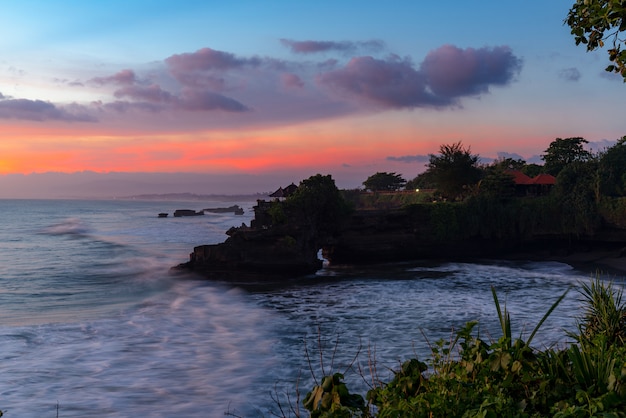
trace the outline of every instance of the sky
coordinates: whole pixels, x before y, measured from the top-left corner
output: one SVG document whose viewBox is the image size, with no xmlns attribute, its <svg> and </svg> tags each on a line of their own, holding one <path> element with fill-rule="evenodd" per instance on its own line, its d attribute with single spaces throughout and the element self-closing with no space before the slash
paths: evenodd
<svg viewBox="0 0 626 418">
<path fill-rule="evenodd" d="M 553 139 L 582 136 L 598 151 L 626 134 L 623 105 L 626 87 L 621 78 L 604 72 L 607 62 L 606 50 L 590 53 L 576 44 L 564 20 L 574 0 L 532 0 L 512 2 L 496 0 L 402 1 L 211 1 L 142 1 L 4 0 L 0 4 L 0 197 L 52 196 L 56 193 L 117 193 L 148 191 L 237 194 L 270 191 L 318 173 L 331 174 L 340 188 L 358 188 L 367 177 L 379 171 L 398 172 L 408 181 L 424 170 L 430 154 L 437 154 L 440 145 L 461 142 L 485 162 L 507 155 L 536 163 Z"/>
</svg>

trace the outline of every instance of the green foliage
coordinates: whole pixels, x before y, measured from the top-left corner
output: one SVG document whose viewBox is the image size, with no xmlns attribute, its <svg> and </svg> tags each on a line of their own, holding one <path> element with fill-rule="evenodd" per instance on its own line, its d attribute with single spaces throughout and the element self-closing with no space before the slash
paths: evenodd
<svg viewBox="0 0 626 418">
<path fill-rule="evenodd" d="M 574 161 L 566 166 L 558 175 L 554 195 L 560 204 L 564 230 L 578 235 L 583 234 L 592 235 L 597 229 L 601 221 L 598 209 L 598 188 L 597 165 L 595 161 L 584 162 L 580 161 Z"/>
<path fill-rule="evenodd" d="M 369 176 L 363 183 L 364 187 L 368 190 L 373 191 L 395 191 L 400 189 L 406 184 L 406 180 L 402 178 L 401 175 L 394 172 L 378 172 L 373 175 Z"/>
<path fill-rule="evenodd" d="M 282 203 L 278 201 L 272 201 L 270 207 L 268 210 L 268 214 L 270 215 L 271 219 L 273 225 L 279 225 L 284 224 L 287 220 L 287 216 L 285 213 L 284 208 Z"/>
<path fill-rule="evenodd" d="M 513 197 L 515 193 L 515 184 L 513 176 L 500 169 L 490 170 L 479 183 L 479 193 L 490 196 L 502 199 L 505 199 Z"/>
<path fill-rule="evenodd" d="M 521 170 L 523 173 L 532 178 L 544 172 L 544 166 L 532 163 L 524 166 Z"/>
<path fill-rule="evenodd" d="M 405 190 L 426 189 L 437 189 L 437 180 L 434 176 L 432 171 L 426 171 L 421 173 L 411 180 L 406 183 Z"/>
<path fill-rule="evenodd" d="M 495 291 L 492 290 L 503 334 L 497 341 L 487 342 L 474 333 L 477 322 L 470 322 L 456 334 L 456 338 L 450 341 L 439 340 L 432 348 L 432 373 L 426 374 L 427 366 L 415 359 L 407 361 L 388 384 L 371 390 L 367 397 L 378 409 L 377 417 L 431 417 L 435 416 L 456 417 L 515 417 L 541 415 L 549 409 L 540 390 L 540 381 L 536 378 L 542 375 L 540 357 L 530 346 L 533 336 L 566 294 L 561 296 L 552 306 L 527 340 L 513 338 L 511 320 L 506 308 L 502 309 Z"/>
<path fill-rule="evenodd" d="M 460 237 L 461 232 L 460 223 L 458 217 L 460 206 L 459 204 L 444 202 L 439 202 L 431 205 L 430 222 L 432 226 L 435 238 L 440 241 L 447 241 L 457 239 Z"/>
<path fill-rule="evenodd" d="M 391 209 L 404 207 L 410 205 L 420 203 L 432 202 L 433 198 L 432 193 L 424 192 L 414 192 L 378 193 L 367 193 L 357 190 L 356 191 L 342 192 L 345 200 L 355 208 L 363 210 L 372 209 L 383 209 L 387 210 Z"/>
<path fill-rule="evenodd" d="M 626 3 L 621 0 L 576 0 L 574 4 L 569 11 L 566 22 L 570 27 L 575 39 L 576 45 L 582 44 L 586 46 L 587 51 L 593 51 L 604 46 L 607 39 L 612 43 L 608 50 L 610 64 L 604 70 L 620 74 L 626 83 L 626 50 L 621 50 L 622 44 L 626 43 L 626 39 L 620 37 L 626 29 Z"/>
<path fill-rule="evenodd" d="M 540 158 L 545 161 L 544 168 L 546 173 L 556 176 L 568 165 L 574 162 L 586 162 L 592 158 L 592 154 L 584 149 L 583 145 L 589 142 L 582 137 L 575 137 L 571 138 L 556 138 L 544 152 L 546 153 Z"/>
<path fill-rule="evenodd" d="M 626 196 L 626 136 L 619 140 L 615 145 L 609 148 L 601 154 L 599 161 L 598 173 L 600 181 L 600 191 L 603 195 L 615 197 Z"/>
<path fill-rule="evenodd" d="M 340 418 L 363 417 L 369 416 L 368 409 L 362 396 L 357 394 L 350 394 L 348 389 L 343 380 L 344 376 L 340 373 L 335 373 L 334 375 L 323 377 L 321 384 L 314 387 L 312 391 L 308 392 L 303 401 L 303 405 L 310 413 L 311 418 Z"/>
<path fill-rule="evenodd" d="M 478 166 L 479 156 L 472 154 L 470 148 L 464 148 L 460 142 L 449 145 L 441 145 L 439 155 L 430 154 L 428 167 L 427 171 L 439 190 L 445 198 L 453 200 L 460 198 L 463 194 L 467 192 L 469 186 L 475 185 L 480 178 L 481 172 Z"/>
<path fill-rule="evenodd" d="M 488 167 L 488 169 L 500 171 L 513 170 L 523 170 L 527 165 L 525 160 L 519 159 L 515 159 L 508 157 L 499 157 L 491 163 Z"/>
<path fill-rule="evenodd" d="M 534 198 L 519 198 L 503 199 L 499 197 L 485 194 L 470 197 L 465 202 L 439 202 L 432 204 L 415 205 L 407 207 L 408 211 L 416 209 L 421 205 L 429 214 L 429 224 L 432 229 L 433 236 L 440 241 L 447 241 L 464 239 L 469 237 L 496 240 L 504 240 L 508 242 L 526 239 L 533 236 L 555 234 L 570 234 L 574 235 L 580 232 L 579 226 L 571 223 L 569 219 L 564 219 L 562 203 L 552 196 L 545 196 Z"/>
<path fill-rule="evenodd" d="M 578 323 L 578 334 L 576 338 L 579 343 L 592 342 L 598 337 L 602 337 L 606 345 L 611 346 L 616 344 L 622 346 L 626 345 L 626 305 L 622 300 L 622 291 L 614 287 L 613 283 L 605 284 L 598 279 L 588 284 L 583 284 L 580 290 L 582 296 L 586 307 L 582 317 Z"/>
<path fill-rule="evenodd" d="M 609 225 L 614 227 L 626 229 L 626 197 L 614 198 L 602 197 L 598 209 L 603 220 Z"/>
<path fill-rule="evenodd" d="M 340 374 L 327 377 L 307 395 L 304 402 L 312 417 L 436 417 L 626 417 L 626 347 L 622 338 L 625 316 L 620 291 L 597 279 L 589 285 L 583 285 L 581 291 L 586 309 L 579 323 L 579 334 L 571 334 L 577 343 L 560 350 L 552 348 L 539 351 L 531 347 L 534 336 L 567 294 L 567 290 L 555 301 L 525 340 L 523 335 L 514 338 L 511 317 L 505 306 L 501 306 L 496 291 L 492 287 L 492 293 L 502 334 L 497 340 L 484 340 L 477 331 L 477 321 L 468 322 L 450 341 L 440 340 L 431 346 L 431 359 L 427 364 L 415 358 L 404 362 L 388 383 L 378 382 L 367 394 L 366 399 L 375 407 L 370 414 L 361 397 L 349 394 Z M 613 320 L 619 317 L 619 327 Z"/>
<path fill-rule="evenodd" d="M 285 200 L 283 209 L 289 218 L 297 222 L 302 222 L 315 231 L 320 234 L 332 234 L 336 229 L 342 217 L 348 212 L 348 208 L 344 200 L 342 195 L 336 186 L 334 181 L 330 175 L 325 175 L 317 174 L 306 179 L 301 182 L 294 194 L 290 196 Z"/>
</svg>

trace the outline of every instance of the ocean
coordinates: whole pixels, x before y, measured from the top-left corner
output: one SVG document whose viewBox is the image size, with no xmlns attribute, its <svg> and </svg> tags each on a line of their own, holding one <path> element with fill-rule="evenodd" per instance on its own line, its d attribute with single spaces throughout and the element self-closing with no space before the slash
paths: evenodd
<svg viewBox="0 0 626 418">
<path fill-rule="evenodd" d="M 489 260 L 472 263 L 441 263 L 421 262 L 360 266 L 327 266 L 316 274 L 279 283 L 243 287 L 209 281 L 169 269 L 187 260 L 194 246 L 221 242 L 227 238 L 224 231 L 252 220 L 254 199 L 216 199 L 203 201 L 79 200 L 0 200 L 0 409 L 8 417 L 208 417 L 229 415 L 244 417 L 289 416 L 323 373 L 343 372 L 351 390 L 365 395 L 373 368 L 384 381 L 402 361 L 416 356 L 426 361 L 430 344 L 473 320 L 480 321 L 481 333 L 499 338 L 491 285 L 510 312 L 516 333 L 530 332 L 553 302 L 567 289 L 591 278 L 589 274 L 558 262 L 509 262 Z M 567 343 L 564 329 L 573 329 L 580 308 L 579 295 L 573 289 L 547 321 L 534 341 L 537 347 Z M 173 210 L 231 206 L 235 203 L 244 208 L 244 215 L 224 213 L 173 219 Z M 170 212 L 169 218 L 157 218 L 159 212 Z M 622 284 L 624 277 L 610 277 Z"/>
</svg>

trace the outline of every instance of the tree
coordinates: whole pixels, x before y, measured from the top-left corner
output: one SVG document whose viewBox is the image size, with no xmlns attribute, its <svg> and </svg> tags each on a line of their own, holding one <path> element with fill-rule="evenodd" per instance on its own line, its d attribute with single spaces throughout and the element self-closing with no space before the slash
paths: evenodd
<svg viewBox="0 0 626 418">
<path fill-rule="evenodd" d="M 338 226 L 342 216 L 348 211 L 347 206 L 331 175 L 324 175 L 318 174 L 301 181 L 296 191 L 284 201 L 286 216 L 297 218 L 319 234 L 332 234 Z"/>
<path fill-rule="evenodd" d="M 400 189 L 406 184 L 406 180 L 401 177 L 402 176 L 394 172 L 390 173 L 386 172 L 378 172 L 373 175 L 369 176 L 366 181 L 363 182 L 363 184 L 367 190 L 374 191 L 395 191 Z"/>
<path fill-rule="evenodd" d="M 406 183 L 405 190 L 426 189 L 437 189 L 436 179 L 434 179 L 432 173 L 429 171 L 425 171 Z"/>
<path fill-rule="evenodd" d="M 571 138 L 556 138 L 545 151 L 545 154 L 541 157 L 545 162 L 544 166 L 546 173 L 557 176 L 563 168 L 574 162 L 584 162 L 588 161 L 592 158 L 592 154 L 588 151 L 583 149 L 583 145 L 589 142 L 582 137 L 575 137 Z"/>
<path fill-rule="evenodd" d="M 562 215 L 561 222 L 565 231 L 576 234 L 593 234 L 597 227 L 600 219 L 597 204 L 598 196 L 597 189 L 598 163 L 594 160 L 587 161 L 575 161 L 563 168 L 557 176 L 556 185 L 553 193 L 561 207 L 560 211 Z"/>
<path fill-rule="evenodd" d="M 533 163 L 529 164 L 525 165 L 521 170 L 523 173 L 532 178 L 544 172 L 544 166 Z"/>
<path fill-rule="evenodd" d="M 515 183 L 512 175 L 501 169 L 494 169 L 496 170 L 489 171 L 479 183 L 479 194 L 504 199 L 512 197 L 515 195 Z"/>
<path fill-rule="evenodd" d="M 624 136 L 614 145 L 601 154 L 599 161 L 600 190 L 602 194 L 615 197 L 620 196 L 626 196 L 626 136 Z"/>
<path fill-rule="evenodd" d="M 620 74 L 626 83 L 626 50 L 621 49 L 622 44 L 626 44 L 626 39 L 619 35 L 626 30 L 626 3 L 622 0 L 577 0 L 569 11 L 566 22 L 570 27 L 575 39 L 576 45 L 585 44 L 587 51 L 593 51 L 604 46 L 607 39 L 613 44 L 608 50 L 610 64 L 604 70 Z"/>
<path fill-rule="evenodd" d="M 526 161 L 519 159 L 514 159 L 509 157 L 505 158 L 504 156 L 493 161 L 488 167 L 493 169 L 506 171 L 507 170 L 522 170 L 526 165 Z"/>
<path fill-rule="evenodd" d="M 470 148 L 463 148 L 461 142 L 449 145 L 440 145 L 440 155 L 430 154 L 427 172 L 429 172 L 437 186 L 438 191 L 445 197 L 453 200 L 459 198 L 468 187 L 477 183 L 481 176 L 481 171 L 478 166 L 479 156 L 472 154 Z"/>
</svg>

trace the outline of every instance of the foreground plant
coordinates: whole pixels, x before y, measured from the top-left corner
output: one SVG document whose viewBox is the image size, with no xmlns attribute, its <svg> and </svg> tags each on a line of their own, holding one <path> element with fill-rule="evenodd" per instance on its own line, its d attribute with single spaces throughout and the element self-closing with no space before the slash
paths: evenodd
<svg viewBox="0 0 626 418">
<path fill-rule="evenodd" d="M 598 280 L 581 288 L 585 309 L 578 325 L 578 333 L 569 335 L 574 338 L 574 344 L 561 350 L 551 348 L 540 351 L 532 348 L 531 343 L 542 325 L 566 295 L 567 291 L 556 300 L 527 338 L 513 337 L 511 319 L 506 307 L 502 308 L 494 288 L 492 292 L 502 333 L 498 341 L 487 341 L 480 337 L 476 322 L 469 322 L 449 341 L 440 340 L 431 347 L 432 353 L 430 364 L 414 359 L 404 362 L 389 383 L 381 382 L 367 393 L 368 407 L 362 397 L 350 394 L 340 375 L 328 376 L 306 396 L 304 403 L 312 417 L 546 417 L 626 417 L 626 347 L 624 343 L 624 329 L 626 308 L 621 301 L 621 292 L 611 285 Z"/>
</svg>

